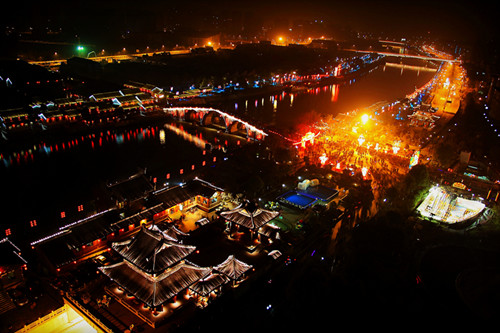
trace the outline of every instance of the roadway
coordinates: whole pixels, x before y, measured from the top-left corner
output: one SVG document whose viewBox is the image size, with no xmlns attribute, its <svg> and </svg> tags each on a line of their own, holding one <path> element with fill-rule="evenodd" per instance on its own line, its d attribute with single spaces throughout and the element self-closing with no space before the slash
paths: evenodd
<svg viewBox="0 0 500 333">
<path fill-rule="evenodd" d="M 156 54 L 166 53 L 170 53 L 172 55 L 187 54 L 191 52 L 190 49 L 185 49 L 181 50 L 170 50 L 158 52 L 150 52 L 127 54 L 123 54 L 111 55 L 103 56 L 89 57 L 87 59 L 98 62 L 104 61 L 108 62 L 129 60 L 135 58 L 146 56 L 152 56 Z M 65 63 L 68 59 L 59 59 L 55 60 L 33 61 L 28 61 L 29 64 L 37 65 L 51 69 L 57 68 L 63 63 Z"/>
<path fill-rule="evenodd" d="M 461 69 L 449 63 L 440 74 L 438 78 L 440 82 L 432 93 L 434 97 L 431 103 L 432 107 L 436 108 L 440 111 L 455 114 L 459 108 L 462 96 L 463 80 L 464 75 Z"/>
</svg>

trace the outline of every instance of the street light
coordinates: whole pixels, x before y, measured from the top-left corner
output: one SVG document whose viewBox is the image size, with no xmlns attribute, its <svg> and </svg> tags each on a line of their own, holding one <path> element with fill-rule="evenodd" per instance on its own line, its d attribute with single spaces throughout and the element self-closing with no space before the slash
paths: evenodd
<svg viewBox="0 0 500 333">
<path fill-rule="evenodd" d="M 80 57 L 84 57 L 86 53 L 85 54 L 86 50 L 85 46 L 81 45 L 77 45 L 76 48 L 76 55 Z"/>
<path fill-rule="evenodd" d="M 365 124 L 368 122 L 369 118 L 368 114 L 363 114 L 361 118 L 362 123 Z"/>
</svg>

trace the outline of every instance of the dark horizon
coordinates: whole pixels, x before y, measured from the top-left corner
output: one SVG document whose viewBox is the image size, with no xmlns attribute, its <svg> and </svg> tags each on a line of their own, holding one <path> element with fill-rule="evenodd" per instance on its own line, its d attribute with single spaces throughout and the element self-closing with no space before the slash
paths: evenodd
<svg viewBox="0 0 500 333">
<path fill-rule="evenodd" d="M 161 26 L 179 22 L 184 25 L 202 29 L 215 28 L 213 20 L 221 18 L 232 20 L 236 18 L 242 22 L 231 22 L 241 27 L 244 34 L 244 25 L 259 24 L 270 21 L 279 22 L 297 20 L 323 20 L 326 25 L 376 33 L 428 36 L 432 39 L 467 41 L 487 40 L 496 37 L 494 26 L 495 5 L 491 2 L 440 1 L 438 2 L 426 1 L 415 3 L 385 0 L 376 2 L 364 0 L 353 2 L 314 0 L 306 3 L 298 1 L 274 1 L 270 3 L 260 0 L 249 3 L 236 3 L 225 0 L 215 0 L 208 2 L 196 0 L 189 2 L 189 6 L 176 2 L 153 0 L 146 4 L 134 1 L 89 1 L 74 1 L 70 3 L 48 3 L 32 2 L 14 4 L 14 8 L 4 13 L 2 20 L 6 26 L 13 26 L 19 29 L 43 27 L 69 29 L 77 33 L 91 36 L 99 33 L 101 29 L 112 30 L 159 30 Z"/>
</svg>

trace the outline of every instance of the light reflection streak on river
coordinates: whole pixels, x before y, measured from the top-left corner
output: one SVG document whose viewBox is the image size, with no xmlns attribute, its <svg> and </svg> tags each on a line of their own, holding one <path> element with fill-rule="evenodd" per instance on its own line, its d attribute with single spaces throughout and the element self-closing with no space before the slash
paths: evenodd
<svg viewBox="0 0 500 333">
<path fill-rule="evenodd" d="M 177 127 L 173 125 L 167 124 L 163 126 L 177 135 L 181 137 L 185 140 L 193 143 L 198 147 L 204 149 L 207 143 L 207 141 L 203 140 L 201 137 L 201 132 L 199 137 L 191 134 L 185 131 L 182 127 L 180 128 Z"/>
</svg>

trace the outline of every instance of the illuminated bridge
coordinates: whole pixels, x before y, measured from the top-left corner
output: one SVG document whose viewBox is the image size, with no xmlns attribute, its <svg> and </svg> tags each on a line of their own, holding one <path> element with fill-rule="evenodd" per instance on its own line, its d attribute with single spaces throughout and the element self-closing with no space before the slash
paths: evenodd
<svg viewBox="0 0 500 333">
<path fill-rule="evenodd" d="M 176 118 L 184 121 L 197 122 L 203 126 L 223 127 L 227 133 L 245 133 L 248 139 L 263 140 L 268 134 L 262 130 L 250 124 L 249 123 L 234 116 L 213 108 L 199 107 L 172 107 L 163 109 L 164 112 L 170 114 Z"/>
<path fill-rule="evenodd" d="M 406 42 L 400 41 L 402 42 L 387 40 L 379 40 L 380 43 L 388 45 L 394 45 L 403 46 L 407 46 Z"/>
<path fill-rule="evenodd" d="M 444 58 L 436 57 L 421 55 L 417 55 L 400 53 L 382 52 L 378 51 L 362 50 L 347 49 L 346 51 L 350 51 L 360 53 L 372 53 L 381 55 L 386 56 L 391 56 L 405 58 L 412 58 L 426 60 L 434 61 L 449 62 L 460 62 L 459 60 L 453 59 L 448 59 Z"/>
</svg>

